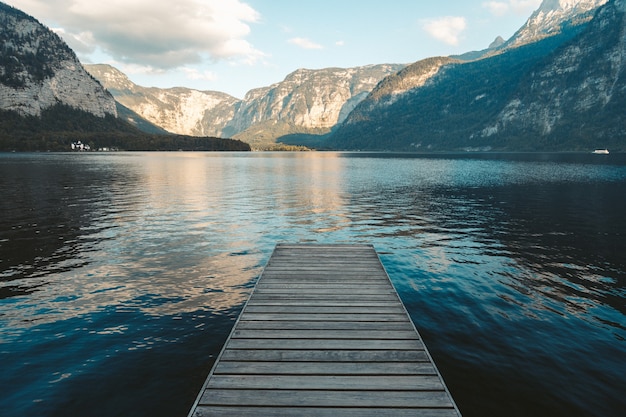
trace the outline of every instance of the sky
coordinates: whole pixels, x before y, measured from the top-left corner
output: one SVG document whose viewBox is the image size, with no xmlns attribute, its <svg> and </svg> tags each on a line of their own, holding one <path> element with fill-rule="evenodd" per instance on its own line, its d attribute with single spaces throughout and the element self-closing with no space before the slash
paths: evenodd
<svg viewBox="0 0 626 417">
<path fill-rule="evenodd" d="M 449 55 L 484 49 L 499 35 L 508 40 L 541 4 L 541 0 L 387 0 L 318 0 L 312 1 L 270 0 L 1 0 L 31 15 L 61 36 L 77 54 L 83 64 L 109 63 L 123 72 L 135 83 L 142 86 L 166 88 L 180 86 L 201 90 L 220 91 L 241 99 L 251 89 L 268 86 L 282 80 L 290 73 L 300 68 L 316 69 L 332 67 L 344 68 L 383 63 L 408 64 L 428 57 Z"/>
</svg>

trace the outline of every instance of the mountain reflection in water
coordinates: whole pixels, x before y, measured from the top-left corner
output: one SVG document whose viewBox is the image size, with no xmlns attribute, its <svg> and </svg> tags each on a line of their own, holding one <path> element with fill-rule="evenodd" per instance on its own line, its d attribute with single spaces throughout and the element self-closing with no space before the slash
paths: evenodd
<svg viewBox="0 0 626 417">
<path fill-rule="evenodd" d="M 373 243 L 442 373 L 464 416 L 522 416 L 621 415 L 626 406 L 622 391 L 626 383 L 626 219 L 626 158 L 622 155 L 417 155 L 318 153 L 151 153 L 107 154 L 0 154 L 0 304 L 0 347 L 6 364 L 0 372 L 2 415 L 185 416 L 276 242 Z"/>
</svg>

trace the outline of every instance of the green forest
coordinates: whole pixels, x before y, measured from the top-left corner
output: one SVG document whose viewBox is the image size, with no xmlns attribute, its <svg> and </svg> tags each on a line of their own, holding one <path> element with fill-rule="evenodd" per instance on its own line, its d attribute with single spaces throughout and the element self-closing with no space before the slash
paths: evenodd
<svg viewBox="0 0 626 417">
<path fill-rule="evenodd" d="M 24 117 L 12 111 L 0 111 L 0 151 L 71 151 L 71 144 L 79 141 L 89 146 L 92 151 L 104 148 L 133 151 L 250 151 L 250 146 L 243 141 L 211 137 L 196 137 L 168 134 L 150 134 L 142 132 L 127 122 L 109 115 L 103 118 L 63 105 L 59 104 L 43 111 L 41 117 L 31 116 Z"/>
</svg>

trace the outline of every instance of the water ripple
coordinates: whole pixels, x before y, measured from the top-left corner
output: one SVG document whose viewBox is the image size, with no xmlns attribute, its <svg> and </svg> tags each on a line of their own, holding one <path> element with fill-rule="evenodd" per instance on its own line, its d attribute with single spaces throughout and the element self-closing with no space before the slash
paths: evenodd
<svg viewBox="0 0 626 417">
<path fill-rule="evenodd" d="M 349 243 L 373 243 L 465 416 L 516 415 L 552 416 L 587 415 L 621 416 L 626 357 L 626 198 L 626 164 L 573 155 L 480 157 L 318 153 L 296 154 L 245 154 L 159 153 L 151 154 L 0 154 L 0 208 L 0 350 L 6 359 L 0 382 L 6 388 L 0 407 L 12 416 L 36 413 L 42 415 L 185 415 L 276 243 L 283 241 Z M 148 408 L 142 397 L 155 399 Z"/>
</svg>

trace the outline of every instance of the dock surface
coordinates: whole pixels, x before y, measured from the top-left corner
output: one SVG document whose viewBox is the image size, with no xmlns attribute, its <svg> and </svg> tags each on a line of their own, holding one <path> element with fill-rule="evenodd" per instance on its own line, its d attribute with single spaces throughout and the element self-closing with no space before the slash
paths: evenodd
<svg viewBox="0 0 626 417">
<path fill-rule="evenodd" d="M 188 416 L 333 416 L 396 416 L 460 417 L 459 412 L 375 251 L 371 245 L 295 245 L 281 244 L 276 247 Z"/>
</svg>

